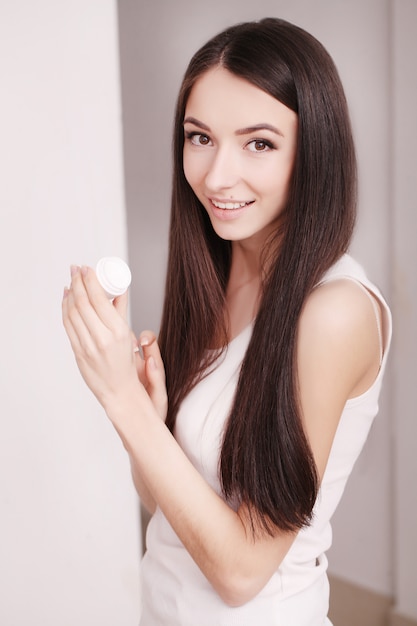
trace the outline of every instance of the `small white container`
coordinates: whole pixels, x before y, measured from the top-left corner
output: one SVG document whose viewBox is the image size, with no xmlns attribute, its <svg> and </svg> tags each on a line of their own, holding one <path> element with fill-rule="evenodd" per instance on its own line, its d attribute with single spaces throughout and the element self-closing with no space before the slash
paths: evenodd
<svg viewBox="0 0 417 626">
<path fill-rule="evenodd" d="M 98 261 L 96 268 L 96 275 L 106 294 L 110 300 L 125 293 L 131 282 L 131 272 L 127 264 L 120 257 L 104 257 Z"/>
</svg>

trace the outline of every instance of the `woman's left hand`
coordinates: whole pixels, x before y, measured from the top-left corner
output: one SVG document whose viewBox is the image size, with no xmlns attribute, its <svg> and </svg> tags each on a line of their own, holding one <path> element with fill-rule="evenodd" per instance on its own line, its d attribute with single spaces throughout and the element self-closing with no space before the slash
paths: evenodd
<svg viewBox="0 0 417 626">
<path fill-rule="evenodd" d="M 71 287 L 65 290 L 62 306 L 63 322 L 82 376 L 105 410 L 130 393 L 138 394 L 138 388 L 142 387 L 138 378 L 135 349 L 136 342 L 127 322 L 127 293 L 110 302 L 98 281 L 94 271 L 87 267 L 71 267 Z"/>
<path fill-rule="evenodd" d="M 137 342 L 141 348 L 143 356 L 142 359 L 138 350 L 137 354 L 137 370 L 139 379 L 145 388 L 160 418 L 165 421 L 167 413 L 168 403 L 166 384 L 165 371 L 163 362 L 155 334 L 151 331 L 143 331 Z"/>
</svg>

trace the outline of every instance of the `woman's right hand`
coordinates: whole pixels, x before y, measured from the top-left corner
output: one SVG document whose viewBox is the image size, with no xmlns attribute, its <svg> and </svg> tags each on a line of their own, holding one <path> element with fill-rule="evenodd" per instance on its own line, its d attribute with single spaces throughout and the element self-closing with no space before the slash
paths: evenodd
<svg viewBox="0 0 417 626">
<path fill-rule="evenodd" d="M 168 402 L 166 387 L 165 371 L 163 362 L 155 334 L 151 331 L 143 331 L 140 335 L 137 341 L 136 361 L 138 376 L 140 381 L 145 388 L 158 414 L 163 421 L 166 419 Z"/>
</svg>

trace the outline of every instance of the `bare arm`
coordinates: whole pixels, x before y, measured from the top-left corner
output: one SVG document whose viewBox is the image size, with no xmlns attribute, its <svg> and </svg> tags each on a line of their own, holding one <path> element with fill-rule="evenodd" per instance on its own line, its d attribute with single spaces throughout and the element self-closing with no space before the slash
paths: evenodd
<svg viewBox="0 0 417 626">
<path fill-rule="evenodd" d="M 81 371 L 87 383 L 102 404 L 120 436 L 129 454 L 134 472 L 153 500 L 162 510 L 177 534 L 202 571 L 225 602 L 233 606 L 245 603 L 260 591 L 284 558 L 296 535 L 277 530 L 274 537 L 263 535 L 253 539 L 246 509 L 243 505 L 236 514 L 210 487 L 192 465 L 160 418 L 149 394 L 138 378 L 131 346 L 126 338 L 130 332 L 121 312 L 103 300 L 92 271 L 78 272 L 74 275 L 71 289 L 64 299 L 64 321 Z M 368 301 L 366 295 L 355 292 L 354 307 L 349 295 L 350 316 L 345 320 L 344 310 L 333 292 L 323 287 L 309 301 L 301 318 L 298 354 L 300 391 L 305 426 L 319 471 L 322 477 L 343 406 L 360 379 L 373 366 L 373 344 L 362 342 L 363 337 L 373 334 L 375 323 L 367 314 Z M 319 315 L 330 306 L 333 323 Z M 353 358 L 350 354 L 353 340 L 358 350 Z"/>
<path fill-rule="evenodd" d="M 308 299 L 301 317 L 298 341 L 298 368 L 299 386 L 304 425 L 314 456 L 320 477 L 324 473 L 336 429 L 344 406 L 347 400 L 366 391 L 375 380 L 380 367 L 380 350 L 378 328 L 374 309 L 369 298 L 359 286 L 352 281 L 344 279 L 328 283 L 316 289 Z"/>
</svg>

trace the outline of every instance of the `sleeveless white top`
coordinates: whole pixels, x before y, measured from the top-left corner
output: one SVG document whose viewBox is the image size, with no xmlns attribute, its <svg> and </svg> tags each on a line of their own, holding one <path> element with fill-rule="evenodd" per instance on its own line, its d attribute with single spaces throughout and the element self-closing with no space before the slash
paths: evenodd
<svg viewBox="0 0 417 626">
<path fill-rule="evenodd" d="M 381 367 L 375 382 L 364 394 L 347 401 L 340 419 L 314 510 L 313 522 L 310 526 L 301 530 L 280 566 L 260 593 L 243 607 L 231 608 L 222 601 L 186 550 L 161 511 L 157 509 L 148 526 L 147 533 L 147 548 L 142 564 L 142 614 L 140 626 L 255 626 L 322 626 L 331 624 L 327 617 L 329 595 L 326 551 L 330 548 L 332 537 L 330 520 L 341 497 L 354 464 L 362 449 L 378 409 L 378 399 L 391 337 L 391 314 L 378 289 L 368 281 L 361 267 L 349 255 L 344 255 L 326 274 L 322 282 L 343 278 L 354 280 L 377 298 L 382 308 L 381 343 Z M 225 354 L 221 356 L 218 364 L 190 393 L 182 403 L 176 422 L 175 437 L 195 467 L 218 494 L 222 496 L 218 474 L 218 463 L 223 431 L 236 388 L 239 372 L 252 332 L 251 324 L 230 343 Z"/>
</svg>

